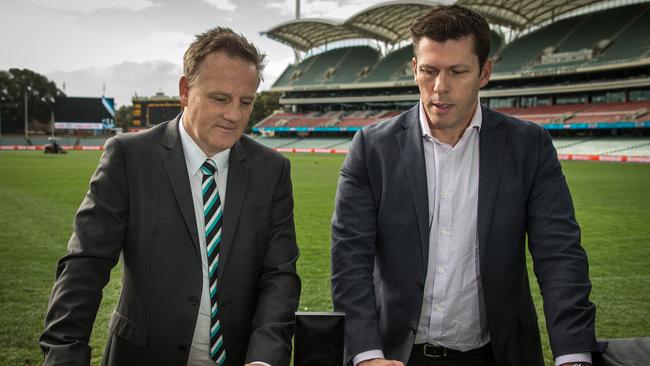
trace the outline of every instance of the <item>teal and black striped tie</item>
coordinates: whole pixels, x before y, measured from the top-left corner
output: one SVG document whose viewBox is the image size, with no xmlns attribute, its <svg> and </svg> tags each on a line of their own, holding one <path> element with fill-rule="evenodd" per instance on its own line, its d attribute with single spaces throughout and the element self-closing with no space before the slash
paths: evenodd
<svg viewBox="0 0 650 366">
<path fill-rule="evenodd" d="M 217 302 L 217 281 L 219 254 L 219 249 L 222 238 L 222 221 L 223 223 L 221 202 L 214 175 L 216 171 L 216 164 L 211 159 L 207 159 L 200 168 L 203 174 L 202 183 L 202 191 L 204 216 L 209 278 L 209 289 L 211 309 L 210 334 L 210 346 L 209 353 L 211 358 L 220 366 L 225 364 L 226 356 Z"/>
</svg>

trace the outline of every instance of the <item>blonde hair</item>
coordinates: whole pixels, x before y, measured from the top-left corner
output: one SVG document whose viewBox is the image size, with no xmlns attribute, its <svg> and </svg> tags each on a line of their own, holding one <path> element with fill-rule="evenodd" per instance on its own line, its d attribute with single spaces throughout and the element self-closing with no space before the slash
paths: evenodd
<svg viewBox="0 0 650 366">
<path fill-rule="evenodd" d="M 263 80 L 262 72 L 264 68 L 264 62 L 266 55 L 260 52 L 255 45 L 251 43 L 242 35 L 236 33 L 229 28 L 225 27 L 216 27 L 197 35 L 195 39 L 186 51 L 183 58 L 184 64 L 183 71 L 185 76 L 188 80 L 188 84 L 192 84 L 194 80 L 198 77 L 200 65 L 204 58 L 209 54 L 213 52 L 225 52 L 228 56 L 240 58 L 244 61 L 252 63 L 256 68 L 259 82 Z"/>
</svg>

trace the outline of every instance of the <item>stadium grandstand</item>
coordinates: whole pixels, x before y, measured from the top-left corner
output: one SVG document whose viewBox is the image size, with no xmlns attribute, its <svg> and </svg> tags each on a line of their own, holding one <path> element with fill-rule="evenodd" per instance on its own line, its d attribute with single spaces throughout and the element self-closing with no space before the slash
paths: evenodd
<svg viewBox="0 0 650 366">
<path fill-rule="evenodd" d="M 555 1 L 525 0 L 516 2 L 501 0 L 461 0 L 456 3 L 472 8 L 485 16 L 492 26 L 492 48 L 490 54 L 495 63 L 491 81 L 480 93 L 482 103 L 499 111 L 540 124 L 550 132 L 561 158 L 650 162 L 650 1 Z M 344 20 L 316 19 L 299 19 L 286 22 L 261 33 L 293 48 L 296 58 L 277 79 L 270 90 L 282 93 L 280 100 L 281 108 L 255 125 L 253 129 L 258 141 L 282 151 L 346 152 L 354 131 L 394 116 L 416 104 L 420 97 L 411 70 L 412 48 L 410 44 L 409 28 L 414 19 L 428 11 L 436 3 L 427 1 L 391 1 L 368 8 Z"/>
</svg>

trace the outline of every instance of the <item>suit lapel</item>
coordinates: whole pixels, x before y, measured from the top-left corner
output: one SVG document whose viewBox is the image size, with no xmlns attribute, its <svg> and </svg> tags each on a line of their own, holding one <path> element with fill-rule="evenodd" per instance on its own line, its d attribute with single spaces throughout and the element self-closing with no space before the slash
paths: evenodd
<svg viewBox="0 0 650 366">
<path fill-rule="evenodd" d="M 220 247 L 218 274 L 219 278 L 221 278 L 233 241 L 240 215 L 247 181 L 247 167 L 245 163 L 246 154 L 240 141 L 233 145 L 230 155 L 228 171 L 227 185 L 226 187 L 227 191 L 224 210 L 223 223 L 223 240 Z"/>
<path fill-rule="evenodd" d="M 497 128 L 500 123 L 486 107 L 482 106 L 483 119 L 480 134 L 479 150 L 480 154 L 479 181 L 478 212 L 479 255 L 481 268 L 483 268 L 488 234 L 494 208 L 496 193 L 498 189 L 502 165 L 506 139 L 506 135 L 504 131 Z"/>
<path fill-rule="evenodd" d="M 414 206 L 420 242 L 422 273 L 426 273 L 428 260 L 429 244 L 428 195 L 427 190 L 426 169 L 423 148 L 422 133 L 419 127 L 419 103 L 409 111 L 399 122 L 403 129 L 396 134 L 396 138 L 401 154 L 401 162 L 404 166 Z"/>
<path fill-rule="evenodd" d="M 162 154 L 162 162 L 180 210 L 184 219 L 185 224 L 193 243 L 196 255 L 200 258 L 201 253 L 200 251 L 197 227 L 190 184 L 186 163 L 178 130 L 180 114 L 176 119 L 168 123 L 163 140 L 163 146 L 167 151 Z"/>
</svg>

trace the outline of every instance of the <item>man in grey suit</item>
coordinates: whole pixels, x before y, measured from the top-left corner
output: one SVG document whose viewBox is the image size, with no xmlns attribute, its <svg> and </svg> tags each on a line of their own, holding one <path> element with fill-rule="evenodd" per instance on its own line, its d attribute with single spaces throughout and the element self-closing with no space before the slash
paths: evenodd
<svg viewBox="0 0 650 366">
<path fill-rule="evenodd" d="M 592 351 L 597 351 L 594 328 L 595 308 L 589 300 L 590 287 L 587 259 L 580 242 L 580 231 L 574 216 L 571 197 L 549 135 L 542 127 L 498 113 L 478 103 L 478 90 L 489 82 L 492 64 L 489 59 L 490 31 L 486 20 L 470 9 L 454 5 L 436 7 L 415 22 L 411 29 L 414 51 L 412 70 L 421 95 L 419 104 L 396 117 L 357 132 L 340 173 L 332 231 L 332 286 L 334 310 L 345 312 L 345 363 L 363 366 L 390 365 L 456 365 L 543 366 L 543 360 L 537 318 L 529 287 L 525 251 L 526 236 L 544 301 L 545 316 L 556 365 L 590 365 Z"/>
<path fill-rule="evenodd" d="M 197 36 L 184 55 L 184 74 L 179 81 L 180 97 L 183 113 L 175 119 L 140 133 L 120 135 L 109 140 L 98 167 L 90 182 L 90 188 L 77 213 L 67 255 L 60 260 L 40 342 L 45 356 L 45 365 L 89 365 L 91 351 L 88 343 L 99 304 L 111 270 L 122 256 L 123 261 L 122 292 L 110 324 L 110 332 L 103 359 L 103 365 L 231 365 L 256 364 L 278 366 L 289 365 L 294 316 L 298 305 L 300 282 L 296 272 L 298 253 L 295 237 L 289 160 L 243 135 L 261 77 L 264 56 L 242 36 L 226 28 L 215 28 Z"/>
</svg>

